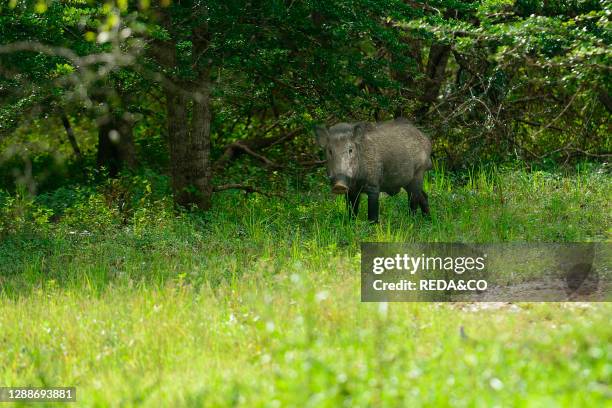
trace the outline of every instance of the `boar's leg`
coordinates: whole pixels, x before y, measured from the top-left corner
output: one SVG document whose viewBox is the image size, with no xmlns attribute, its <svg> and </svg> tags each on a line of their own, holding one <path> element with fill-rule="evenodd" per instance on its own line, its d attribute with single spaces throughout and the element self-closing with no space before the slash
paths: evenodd
<svg viewBox="0 0 612 408">
<path fill-rule="evenodd" d="M 421 199 L 419 203 L 421 210 L 425 215 L 429 215 L 429 211 L 428 196 L 423 189 L 422 191 L 421 189 Z"/>
<path fill-rule="evenodd" d="M 412 214 L 416 213 L 418 207 L 420 207 L 423 214 L 429 214 L 428 196 L 423 190 L 423 182 L 422 178 L 414 178 L 406 188 L 410 203 L 410 210 Z"/>
<path fill-rule="evenodd" d="M 347 209 L 350 217 L 353 218 L 357 217 L 358 213 L 359 206 L 359 202 L 360 194 L 356 192 L 349 191 L 346 195 L 346 197 Z"/>
<path fill-rule="evenodd" d="M 379 216 L 379 191 L 377 188 L 376 190 L 372 189 L 367 191 L 368 201 L 368 220 L 373 223 L 377 223 Z"/>
<path fill-rule="evenodd" d="M 417 192 L 416 194 L 410 186 L 406 186 L 406 191 L 407 191 L 411 214 L 415 214 L 419 204 L 418 205 Z"/>
</svg>

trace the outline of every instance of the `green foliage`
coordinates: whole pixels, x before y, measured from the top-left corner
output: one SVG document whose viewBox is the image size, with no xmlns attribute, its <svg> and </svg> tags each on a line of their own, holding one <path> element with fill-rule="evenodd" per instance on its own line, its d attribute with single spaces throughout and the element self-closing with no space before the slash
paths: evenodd
<svg viewBox="0 0 612 408">
<path fill-rule="evenodd" d="M 214 84 L 214 138 L 218 147 L 240 138 L 249 138 L 277 123 L 269 137 L 314 121 L 371 120 L 402 114 L 414 119 L 434 137 L 436 155 L 453 168 L 469 166 L 474 160 L 540 160 L 575 161 L 583 157 L 606 157 L 611 149 L 609 136 L 610 92 L 610 2 L 586 1 L 558 1 L 546 2 L 494 0 L 471 2 L 442 0 L 426 3 L 395 1 L 356 1 L 254 2 L 246 10 L 240 2 L 207 2 L 206 6 L 189 2 L 49 2 L 43 12 L 38 2 L 17 2 L 6 9 L 0 20 L 5 45 L 20 41 L 53 45 L 83 57 L 99 58 L 104 63 L 75 68 L 75 62 L 53 52 L 18 51 L 0 53 L 0 65 L 12 68 L 0 80 L 9 92 L 2 95 L 1 125 L 4 135 L 14 129 L 23 118 L 51 106 L 68 106 L 75 116 L 81 115 L 83 106 L 96 116 L 108 112 L 127 116 L 165 132 L 163 79 L 196 84 L 205 71 Z M 429 52 L 441 43 L 449 47 L 448 64 L 440 62 L 440 76 L 431 78 L 434 67 L 429 59 Z M 193 37 L 201 29 L 208 44 L 204 50 L 194 50 Z M 166 46 L 177 50 L 177 58 L 171 65 L 161 60 Z M 440 90 L 429 100 L 432 84 Z"/>
<path fill-rule="evenodd" d="M 0 215 L 0 238 L 5 238 L 10 235 L 15 234 L 19 235 L 23 234 L 25 235 L 44 232 L 49 226 L 49 220 L 53 213 L 50 209 L 36 205 L 33 199 L 29 198 L 25 191 L 21 191 L 15 196 L 5 195 L 1 196 L 0 202 L 2 205 Z"/>
</svg>

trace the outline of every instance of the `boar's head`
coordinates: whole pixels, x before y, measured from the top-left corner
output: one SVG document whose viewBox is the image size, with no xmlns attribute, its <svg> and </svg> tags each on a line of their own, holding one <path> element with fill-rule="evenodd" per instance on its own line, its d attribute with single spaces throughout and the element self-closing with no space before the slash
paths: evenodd
<svg viewBox="0 0 612 408">
<path fill-rule="evenodd" d="M 365 124 L 361 123 L 353 124 L 341 123 L 328 128 L 321 126 L 316 127 L 317 140 L 320 146 L 324 149 L 326 154 L 327 172 L 331 182 L 332 188 L 332 192 L 336 194 L 345 194 L 354 183 L 358 175 L 359 169 L 359 155 L 364 138 L 365 128 Z"/>
</svg>

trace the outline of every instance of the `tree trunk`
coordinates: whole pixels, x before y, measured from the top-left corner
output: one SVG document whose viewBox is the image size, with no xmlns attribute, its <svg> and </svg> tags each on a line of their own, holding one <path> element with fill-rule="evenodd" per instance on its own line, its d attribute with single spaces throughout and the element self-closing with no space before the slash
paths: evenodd
<svg viewBox="0 0 612 408">
<path fill-rule="evenodd" d="M 98 140 L 97 163 L 98 167 L 106 167 L 111 177 L 115 177 L 123 167 L 127 167 L 133 170 L 137 165 L 137 163 L 133 138 L 133 126 L 130 121 L 112 114 L 100 120 L 98 131 Z"/>
<path fill-rule="evenodd" d="M 97 167 L 101 168 L 103 167 L 107 169 L 110 177 L 115 177 L 118 173 L 121 166 L 117 143 L 113 140 L 117 140 L 117 135 L 118 133 L 113 123 L 105 119 L 98 127 Z"/>
<path fill-rule="evenodd" d="M 193 45 L 191 67 L 197 74 L 195 79 L 186 80 L 178 75 L 163 77 L 162 84 L 166 99 L 166 115 L 170 162 L 171 182 L 175 204 L 186 207 L 195 206 L 203 210 L 210 209 L 213 190 L 212 181 L 212 165 L 210 155 L 210 135 L 211 117 L 210 94 L 212 83 L 210 77 L 212 61 L 205 56 L 210 43 L 210 36 L 206 22 L 202 22 L 191 32 L 191 41 Z M 173 40 L 155 42 L 148 52 L 164 67 L 170 71 L 174 71 L 180 62 L 177 56 L 177 43 Z M 172 26 L 171 15 L 163 14 L 160 21 L 163 25 Z"/>
<path fill-rule="evenodd" d="M 432 105 L 438 97 L 444 77 L 449 56 L 451 50 L 450 46 L 443 44 L 432 44 L 430 48 L 427 65 L 426 76 L 427 76 L 423 93 L 420 99 L 421 106 L 416 113 L 417 120 L 421 120 L 427 113 Z"/>
<path fill-rule="evenodd" d="M 612 113 L 612 96 L 606 91 L 602 89 L 598 93 L 598 98 L 599 100 L 609 113 Z"/>
<path fill-rule="evenodd" d="M 210 83 L 204 82 L 199 90 L 194 96 L 192 119 L 192 132 L 191 137 L 192 141 L 193 167 L 192 173 L 193 183 L 201 195 L 197 204 L 200 209 L 209 209 L 211 206 L 211 199 L 213 190 L 212 185 L 212 165 L 210 153 L 211 148 L 210 133 L 211 126 L 210 93 Z"/>
<path fill-rule="evenodd" d="M 123 165 L 132 170 L 136 168 L 138 164 L 136 154 L 136 150 L 133 133 L 134 123 L 130 120 L 121 118 L 118 122 L 118 127 L 120 135 L 119 146 L 119 152 Z"/>
<path fill-rule="evenodd" d="M 166 87 L 167 115 L 172 184 L 175 202 L 182 206 L 196 205 L 200 209 L 206 210 L 211 207 L 212 187 L 211 181 L 212 175 L 212 168 L 210 158 L 210 129 L 211 117 L 209 93 L 209 83 L 205 81 L 193 95 L 188 94 L 184 91 Z M 189 112 L 191 106 L 191 122 L 189 118 Z"/>
</svg>

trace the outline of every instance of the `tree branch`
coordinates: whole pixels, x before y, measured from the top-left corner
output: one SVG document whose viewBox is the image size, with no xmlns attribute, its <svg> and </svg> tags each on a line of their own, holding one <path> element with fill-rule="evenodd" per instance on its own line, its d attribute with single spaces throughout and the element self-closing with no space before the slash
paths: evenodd
<svg viewBox="0 0 612 408">
<path fill-rule="evenodd" d="M 533 126 L 541 127 L 543 126 L 547 126 L 544 124 L 539 122 L 531 121 L 523 119 L 517 119 L 517 121 L 523 123 Z M 548 128 L 551 129 L 558 131 L 562 131 L 564 130 L 560 128 L 555 126 L 549 125 L 548 124 Z"/>
<path fill-rule="evenodd" d="M 212 191 L 217 192 L 234 189 L 242 190 L 248 193 L 257 193 L 269 197 L 283 197 L 279 194 L 273 193 L 263 191 L 260 189 L 250 185 L 239 184 L 233 183 L 226 184 L 214 186 Z"/>
<path fill-rule="evenodd" d="M 313 167 L 321 165 L 326 163 L 326 160 L 311 160 L 309 161 L 304 161 L 298 162 L 298 164 L 304 167 Z"/>
<path fill-rule="evenodd" d="M 68 139 L 75 155 L 78 161 L 82 161 L 82 154 L 77 142 L 74 131 L 72 127 L 68 117 L 62 109 L 60 115 L 62 123 L 66 131 Z"/>
<path fill-rule="evenodd" d="M 298 128 L 286 134 L 275 137 L 261 137 L 248 139 L 231 143 L 224 148 L 224 152 L 216 161 L 213 165 L 214 170 L 221 170 L 228 162 L 232 160 L 241 153 L 247 153 L 257 158 L 267 164 L 273 166 L 278 166 L 274 162 L 255 152 L 255 150 L 259 150 L 271 147 L 282 142 L 285 142 L 292 139 L 296 136 L 304 129 Z"/>
<path fill-rule="evenodd" d="M 262 161 L 267 165 L 273 167 L 278 167 L 278 165 L 274 162 L 266 157 L 260 154 L 255 152 L 245 145 L 240 142 L 235 142 L 233 145 L 237 148 L 241 149 L 246 153 Z"/>
</svg>

